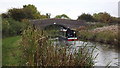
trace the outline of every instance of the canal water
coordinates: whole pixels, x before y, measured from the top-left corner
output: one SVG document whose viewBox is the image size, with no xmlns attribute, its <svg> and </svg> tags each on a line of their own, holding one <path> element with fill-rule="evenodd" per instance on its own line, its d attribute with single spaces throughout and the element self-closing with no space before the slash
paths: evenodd
<svg viewBox="0 0 120 68">
<path fill-rule="evenodd" d="M 120 59 L 120 56 L 118 59 L 118 55 L 120 55 L 120 52 L 118 50 L 120 50 L 120 49 L 119 49 L 116 47 L 114 47 L 114 45 L 103 44 L 91 42 L 76 41 L 72 41 L 58 40 L 60 41 L 55 41 L 55 45 L 64 45 L 72 47 L 77 49 L 81 47 L 85 46 L 89 49 L 92 50 L 93 47 L 95 47 L 95 49 L 92 54 L 94 57 L 97 55 L 96 59 L 93 60 L 95 64 L 94 66 L 107 66 L 109 63 L 109 66 L 119 66 L 120 62 L 117 60 Z"/>
</svg>

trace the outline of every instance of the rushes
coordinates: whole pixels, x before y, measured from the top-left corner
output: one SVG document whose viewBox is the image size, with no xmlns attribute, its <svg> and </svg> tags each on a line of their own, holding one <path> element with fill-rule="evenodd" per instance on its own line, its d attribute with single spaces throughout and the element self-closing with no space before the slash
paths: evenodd
<svg viewBox="0 0 120 68">
<path fill-rule="evenodd" d="M 71 49 L 63 46 L 54 46 L 52 42 L 49 39 L 47 35 L 47 32 L 36 29 L 34 29 L 31 27 L 28 28 L 28 29 L 24 31 L 22 36 L 22 40 L 21 45 L 22 43 L 21 49 L 23 50 L 23 54 L 22 59 L 23 57 L 24 61 L 22 64 L 26 66 L 86 66 L 91 67 L 93 66 L 93 62 L 91 58 L 93 58 L 87 53 L 82 53 L 86 50 L 80 49 L 77 51 L 75 48 L 74 52 L 71 52 Z"/>
</svg>

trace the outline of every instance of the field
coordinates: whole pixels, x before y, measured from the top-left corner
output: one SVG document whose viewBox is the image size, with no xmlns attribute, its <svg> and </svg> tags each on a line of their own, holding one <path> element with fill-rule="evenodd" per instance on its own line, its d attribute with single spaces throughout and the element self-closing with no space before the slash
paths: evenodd
<svg viewBox="0 0 120 68">
<path fill-rule="evenodd" d="M 17 36 L 13 37 L 9 37 L 2 40 L 3 44 L 2 45 L 2 55 L 3 53 L 2 58 L 3 59 L 2 63 L 5 67 L 7 64 L 7 66 L 11 65 L 9 66 L 14 65 L 15 66 L 19 65 L 21 53 L 22 53 L 19 48 L 20 45 L 19 44 L 20 36 Z"/>
</svg>

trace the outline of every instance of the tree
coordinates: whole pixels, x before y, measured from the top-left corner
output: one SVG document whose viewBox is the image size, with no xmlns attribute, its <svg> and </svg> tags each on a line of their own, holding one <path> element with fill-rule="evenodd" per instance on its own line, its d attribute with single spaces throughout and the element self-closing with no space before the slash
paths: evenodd
<svg viewBox="0 0 120 68">
<path fill-rule="evenodd" d="M 119 25 L 120 21 L 120 18 L 114 17 L 112 17 L 112 23 L 116 23 L 114 24 L 118 23 Z"/>
<path fill-rule="evenodd" d="M 94 21 L 94 19 L 92 15 L 83 13 L 83 14 L 79 16 L 77 20 L 84 20 L 88 22 L 90 22 Z"/>
<path fill-rule="evenodd" d="M 25 17 L 29 19 L 39 19 L 40 18 L 40 14 L 37 9 L 34 5 L 28 4 L 30 5 L 25 5 L 23 6 L 23 10 L 25 14 Z"/>
<path fill-rule="evenodd" d="M 16 20 L 20 21 L 20 20 L 25 18 L 25 14 L 23 10 L 24 9 L 12 8 L 14 9 L 9 9 L 8 14 L 10 17 Z"/>
<path fill-rule="evenodd" d="M 30 5 L 24 5 L 23 8 L 17 8 L 9 9 L 8 13 L 10 17 L 11 17 L 16 20 L 21 21 L 23 19 L 39 19 L 40 18 L 40 14 L 37 10 L 37 9 L 34 5 L 28 4 Z"/>
<path fill-rule="evenodd" d="M 5 13 L 0 14 L 2 15 L 2 18 L 9 18 L 9 15 Z"/>
<path fill-rule="evenodd" d="M 111 15 L 105 12 L 103 13 L 104 12 L 99 12 L 101 13 L 95 14 L 97 13 L 93 14 L 94 19 L 97 21 L 105 23 L 108 23 L 112 22 L 112 18 Z"/>
<path fill-rule="evenodd" d="M 71 19 L 65 14 L 61 14 L 63 15 L 59 15 L 55 16 L 55 18 L 62 19 Z"/>
</svg>

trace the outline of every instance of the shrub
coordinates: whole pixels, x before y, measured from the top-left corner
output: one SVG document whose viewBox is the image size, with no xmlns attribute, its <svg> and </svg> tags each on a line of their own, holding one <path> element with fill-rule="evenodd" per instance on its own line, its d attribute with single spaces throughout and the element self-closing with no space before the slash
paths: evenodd
<svg viewBox="0 0 120 68">
<path fill-rule="evenodd" d="M 22 22 L 16 21 L 13 19 L 9 18 L 7 19 L 3 19 L 2 24 L 2 30 L 3 38 L 6 37 L 11 36 L 20 35 L 23 30 L 27 27 L 26 23 Z"/>
</svg>

